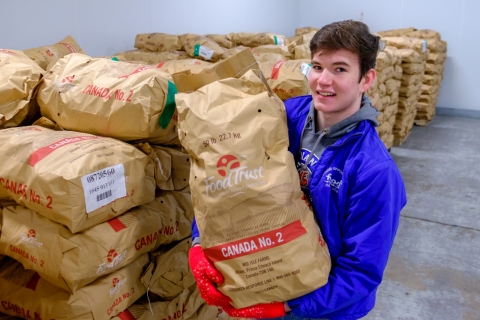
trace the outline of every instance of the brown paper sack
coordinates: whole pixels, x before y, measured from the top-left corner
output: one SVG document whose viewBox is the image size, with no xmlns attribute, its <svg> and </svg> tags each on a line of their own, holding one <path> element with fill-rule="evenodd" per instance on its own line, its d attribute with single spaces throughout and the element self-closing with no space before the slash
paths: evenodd
<svg viewBox="0 0 480 320">
<path fill-rule="evenodd" d="M 315 32 L 319 30 L 318 28 L 310 27 L 304 27 L 300 28 L 296 28 L 295 31 L 295 36 L 301 36 L 308 33 Z"/>
<path fill-rule="evenodd" d="M 248 49 L 248 47 L 244 46 L 237 46 L 230 49 L 226 49 L 222 55 L 222 59 L 227 59 L 237 54 L 246 49 Z"/>
<path fill-rule="evenodd" d="M 182 143 L 191 156 L 190 184 L 196 219 L 205 253 L 225 277 L 225 281 L 218 289 L 232 299 L 232 304 L 238 308 L 275 301 L 285 301 L 312 291 L 326 283 L 331 264 L 327 248 L 312 214 L 303 200 L 293 157 L 288 151 L 288 137 L 285 111 L 282 101 L 271 92 L 254 71 L 250 70 L 240 78 L 229 78 L 211 83 L 190 94 L 185 93 L 177 94 L 176 99 L 179 112 L 179 134 Z"/>
<path fill-rule="evenodd" d="M 182 50 L 182 44 L 179 36 L 175 35 L 160 33 L 151 33 L 147 34 L 138 34 L 136 35 L 134 47 L 138 49 L 143 49 L 156 52 L 162 52 L 171 51 Z"/>
<path fill-rule="evenodd" d="M 310 90 L 308 82 L 308 75 L 311 69 L 309 64 L 309 60 L 294 60 L 290 61 L 281 61 L 274 63 L 263 63 L 261 67 L 262 72 L 269 85 L 278 96 L 280 99 L 285 100 L 290 98 L 309 94 Z"/>
<path fill-rule="evenodd" d="M 253 54 L 256 60 L 260 63 L 275 63 L 280 61 L 284 61 L 291 60 L 288 58 L 284 58 L 286 57 L 280 54 L 270 53 L 256 53 L 254 54 Z"/>
<path fill-rule="evenodd" d="M 294 54 L 295 52 L 294 58 L 295 60 L 302 59 L 310 59 L 312 58 L 310 49 L 309 44 L 301 44 L 303 45 L 296 46 L 294 49 Z"/>
<path fill-rule="evenodd" d="M 191 57 L 208 61 L 215 62 L 222 58 L 225 49 L 221 47 L 213 40 L 204 36 L 193 34 L 187 34 L 180 36 L 185 50 Z"/>
<path fill-rule="evenodd" d="M 68 131 L 55 131 L 37 126 L 32 126 L 0 130 L 0 188 L 0 198 L 10 197 L 19 203 L 58 223 L 66 226 L 73 232 L 78 232 L 118 216 L 133 207 L 147 203 L 154 199 L 155 186 L 153 161 L 146 155 L 132 146 L 117 140 L 88 134 Z"/>
<path fill-rule="evenodd" d="M 114 55 L 111 57 L 115 57 L 121 61 L 132 61 L 137 63 L 142 62 L 140 63 L 151 65 L 155 65 L 161 62 L 172 60 L 180 60 L 189 58 L 185 51 L 176 51 L 158 52 L 154 52 L 139 50 L 128 50 L 130 51 L 121 52 Z"/>
<path fill-rule="evenodd" d="M 73 37 L 69 36 L 60 41 L 52 45 L 45 46 L 23 50 L 24 53 L 38 64 L 42 68 L 46 70 L 48 65 L 54 63 L 65 56 L 72 53 L 85 53 Z"/>
<path fill-rule="evenodd" d="M 84 132 L 111 137 L 125 141 L 140 140 L 147 140 L 153 143 L 170 144 L 178 143 L 177 139 L 175 105 L 173 97 L 176 90 L 168 74 L 152 66 L 139 65 L 99 58 L 93 58 L 80 54 L 73 54 L 60 60 L 51 72 L 46 75 L 40 87 L 37 99 L 40 106 L 42 115 L 52 120 L 68 130 Z"/>
<path fill-rule="evenodd" d="M 257 47 L 263 45 L 274 45 L 285 46 L 289 45 L 287 37 L 280 35 L 272 33 L 255 33 L 241 32 L 234 34 L 234 39 L 235 43 L 239 45 L 243 45 L 249 47 Z"/>
<path fill-rule="evenodd" d="M 140 279 L 144 266 L 149 263 L 148 254 L 143 254 L 140 258 L 123 268 L 101 278 L 79 290 L 73 295 L 62 289 L 53 285 L 40 277 L 36 272 L 29 270 L 24 270 L 21 264 L 12 259 L 0 266 L 0 302 L 0 312 L 28 319 L 48 319 L 63 320 L 80 319 L 84 320 L 91 319 L 99 320 L 103 319 L 107 320 L 126 309 L 147 292 L 146 288 L 141 284 Z"/>
<path fill-rule="evenodd" d="M 28 121 L 30 125 L 35 119 L 33 118 L 39 114 L 38 109 L 33 98 L 35 89 L 39 83 L 45 71 L 41 68 L 21 51 L 5 49 L 0 49 L 0 129 L 15 127 Z"/>
<path fill-rule="evenodd" d="M 155 167 L 155 178 L 157 187 L 162 190 L 176 190 L 185 192 L 189 192 L 189 186 L 188 181 L 190 174 L 190 158 L 188 154 L 179 150 L 155 145 L 150 145 L 147 143 L 140 143 L 135 146 L 147 154 L 153 159 Z"/>
<path fill-rule="evenodd" d="M 155 268 L 152 275 L 147 277 L 143 277 L 142 281 L 144 284 L 151 292 L 156 294 L 164 300 L 171 300 L 193 285 L 195 285 L 195 279 L 190 270 L 188 259 L 188 252 L 192 245 L 191 239 L 187 238 L 182 241 L 172 248 L 166 249 L 161 249 L 153 253 L 155 257 Z"/>
<path fill-rule="evenodd" d="M 389 30 L 377 32 L 377 34 L 383 37 L 389 36 L 392 37 L 397 37 L 401 36 L 406 33 L 415 31 L 417 29 L 410 27 L 408 28 L 402 28 Z"/>
<path fill-rule="evenodd" d="M 230 33 L 228 34 L 207 34 L 206 37 L 214 41 L 219 45 L 224 48 L 230 49 L 231 48 L 235 47 L 235 43 L 233 39 L 234 37 L 234 33 Z"/>
<path fill-rule="evenodd" d="M 176 60 L 166 61 L 159 63 L 156 67 L 170 74 L 181 72 L 188 70 L 192 73 L 197 73 L 203 70 L 212 66 L 213 64 L 207 61 L 196 59 L 184 59 L 182 60 Z"/>
<path fill-rule="evenodd" d="M 44 117 L 40 117 L 42 118 L 37 119 L 32 125 L 40 126 L 46 128 L 57 131 L 65 131 L 65 129 L 49 119 Z"/>
<path fill-rule="evenodd" d="M 197 289 L 192 287 L 191 289 L 185 289 L 171 301 L 159 301 L 150 303 L 141 301 L 134 304 L 111 320 L 196 320 L 222 320 L 225 318 L 219 318 L 218 316 L 220 312 L 217 307 L 211 307 L 206 305 L 204 300 L 201 297 Z"/>
<path fill-rule="evenodd" d="M 255 47 L 251 49 L 251 50 L 253 54 L 258 53 L 262 53 L 279 54 L 283 56 L 288 60 L 289 60 L 293 58 L 292 53 L 293 52 L 295 47 L 290 45 L 286 46 L 270 45 L 263 45 L 261 46 Z"/>
<path fill-rule="evenodd" d="M 164 192 L 152 202 L 144 206 L 137 207 L 118 217 L 90 228 L 82 232 L 74 234 L 61 225 L 41 216 L 29 209 L 19 206 L 5 208 L 0 216 L 2 220 L 2 231 L 0 239 L 0 253 L 8 255 L 22 263 L 25 268 L 35 270 L 52 283 L 74 293 L 80 288 L 92 282 L 99 277 L 117 270 L 134 261 L 143 253 L 154 251 L 161 245 L 176 241 L 191 235 L 191 223 L 193 219 L 193 209 L 189 208 L 182 209 L 171 193 Z M 176 195 L 189 205 L 187 195 Z"/>
<path fill-rule="evenodd" d="M 410 37 L 405 37 L 401 36 L 403 37 L 382 37 L 382 40 L 386 42 L 387 46 L 393 46 L 399 49 L 412 49 L 416 51 L 417 53 L 421 54 L 426 52 L 427 50 L 428 44 L 427 40 Z"/>
</svg>

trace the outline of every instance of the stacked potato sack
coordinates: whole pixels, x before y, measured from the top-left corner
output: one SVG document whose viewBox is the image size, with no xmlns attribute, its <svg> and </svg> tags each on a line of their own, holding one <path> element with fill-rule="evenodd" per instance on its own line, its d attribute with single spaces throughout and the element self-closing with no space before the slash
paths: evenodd
<svg viewBox="0 0 480 320">
<path fill-rule="evenodd" d="M 399 94 L 398 92 L 401 82 L 402 70 L 400 66 L 400 60 L 395 49 L 391 50 L 389 47 L 387 50 L 381 51 L 377 54 L 376 67 L 377 76 L 373 85 L 367 92 L 367 94 L 370 98 L 374 107 L 381 113 L 377 118 L 379 125 L 377 128 L 377 132 L 387 148 L 390 149 L 393 145 L 393 126 L 395 122 L 398 105 Z"/>
<path fill-rule="evenodd" d="M 376 32 L 377 35 L 381 37 L 400 37 L 405 35 L 406 33 L 416 31 L 416 29 L 412 27 L 408 27 L 410 28 L 405 28 L 395 29 L 384 31 Z"/>
<path fill-rule="evenodd" d="M 33 61 L 21 51 L 5 49 L 0 49 L 0 129 L 14 127 L 21 125 L 27 125 L 32 123 L 38 115 L 38 108 L 35 102 L 34 93 L 45 72 L 37 63 Z"/>
<path fill-rule="evenodd" d="M 421 91 L 419 102 L 417 106 L 417 114 L 415 118 L 415 124 L 424 126 L 432 119 L 435 114 L 436 105 L 438 98 L 445 65 L 447 45 L 445 41 L 441 40 L 441 36 L 440 33 L 428 29 L 424 30 L 418 30 L 406 33 L 407 36 L 425 39 L 428 45 L 428 53 Z"/>
<path fill-rule="evenodd" d="M 385 37 L 381 39 L 386 42 L 387 46 L 392 46 L 397 48 L 396 52 L 401 58 L 402 78 L 399 90 L 399 95 L 398 110 L 393 130 L 394 136 L 394 145 L 401 145 L 409 135 L 413 126 L 421 93 L 424 72 L 428 53 L 426 41 L 421 39 L 405 37 Z"/>
<path fill-rule="evenodd" d="M 49 71 L 54 64 L 60 59 L 65 56 L 72 53 L 85 53 L 73 37 L 69 36 L 60 41 L 52 45 L 45 46 L 23 50 L 26 55 L 37 63 L 42 69 Z"/>
<path fill-rule="evenodd" d="M 149 261 L 148 253 L 163 245 L 189 237 L 193 217 L 189 194 L 173 190 L 188 192 L 189 158 L 179 147 L 176 126 L 176 113 L 173 96 L 176 91 L 169 75 L 154 67 L 91 58 L 81 54 L 73 54 L 60 60 L 44 80 L 37 96 L 42 114 L 51 120 L 43 119 L 37 122 L 55 129 L 33 126 L 0 130 L 0 203 L 6 207 L 0 212 L 1 243 L 0 252 L 18 260 L 28 271 L 16 265 L 0 264 L 0 300 L 9 302 L 0 306 L 0 312 L 25 317 L 19 310 L 25 310 L 42 318 L 71 319 L 76 316 L 86 319 L 109 319 L 125 309 L 147 292 L 147 288 L 139 281 Z M 139 148 L 123 141 L 134 142 Z M 20 205 L 11 205 L 11 199 Z"/>
</svg>

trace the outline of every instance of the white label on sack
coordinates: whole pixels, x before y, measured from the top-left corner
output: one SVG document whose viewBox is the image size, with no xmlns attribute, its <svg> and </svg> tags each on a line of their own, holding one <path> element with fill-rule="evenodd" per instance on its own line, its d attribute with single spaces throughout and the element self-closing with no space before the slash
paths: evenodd
<svg viewBox="0 0 480 320">
<path fill-rule="evenodd" d="M 386 46 L 386 42 L 381 40 L 379 43 L 379 50 L 382 51 L 384 50 Z"/>
<path fill-rule="evenodd" d="M 118 199 L 126 196 L 126 184 L 123 164 L 119 164 L 82 176 L 81 180 L 84 192 L 86 208 L 86 212 L 89 213 Z"/>
<path fill-rule="evenodd" d="M 428 44 L 426 40 L 422 40 L 422 52 L 425 52 L 427 50 Z"/>
<path fill-rule="evenodd" d="M 284 46 L 284 39 L 280 37 L 274 36 L 275 45 Z"/>
<path fill-rule="evenodd" d="M 206 59 L 206 60 L 210 60 L 212 58 L 214 51 L 204 46 L 200 46 L 199 53 L 199 55 Z"/>
<path fill-rule="evenodd" d="M 311 68 L 311 65 L 304 62 L 301 65 L 301 73 L 305 75 L 308 79 L 312 66 Z"/>
</svg>

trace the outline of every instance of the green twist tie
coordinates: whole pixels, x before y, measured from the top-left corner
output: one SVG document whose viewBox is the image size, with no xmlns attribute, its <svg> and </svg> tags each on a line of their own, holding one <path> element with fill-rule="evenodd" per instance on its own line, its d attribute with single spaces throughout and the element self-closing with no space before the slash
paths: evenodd
<svg viewBox="0 0 480 320">
<path fill-rule="evenodd" d="M 159 119 L 159 124 L 162 129 L 166 129 L 170 122 L 174 114 L 176 107 L 175 98 L 175 94 L 179 92 L 178 91 L 175 85 L 170 81 L 168 81 L 168 87 L 166 103 L 165 107 Z"/>
<path fill-rule="evenodd" d="M 109 60 L 118 61 L 120 60 L 116 57 L 113 57 Z"/>
<path fill-rule="evenodd" d="M 194 51 L 193 56 L 195 57 L 199 56 L 200 50 L 200 44 L 196 44 L 194 47 Z"/>
<path fill-rule="evenodd" d="M 278 43 L 277 37 L 275 35 L 274 37 L 274 44 L 277 45 Z"/>
</svg>

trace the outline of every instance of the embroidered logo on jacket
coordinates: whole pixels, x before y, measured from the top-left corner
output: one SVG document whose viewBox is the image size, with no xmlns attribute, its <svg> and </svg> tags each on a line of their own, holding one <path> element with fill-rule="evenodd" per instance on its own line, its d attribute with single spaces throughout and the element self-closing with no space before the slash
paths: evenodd
<svg viewBox="0 0 480 320">
<path fill-rule="evenodd" d="M 337 193 L 338 193 L 339 190 L 342 184 L 343 172 L 341 169 L 335 167 L 331 167 L 326 170 L 324 174 L 325 178 L 325 186 L 330 188 Z"/>
</svg>

